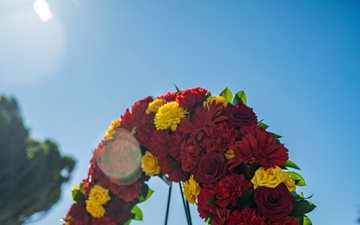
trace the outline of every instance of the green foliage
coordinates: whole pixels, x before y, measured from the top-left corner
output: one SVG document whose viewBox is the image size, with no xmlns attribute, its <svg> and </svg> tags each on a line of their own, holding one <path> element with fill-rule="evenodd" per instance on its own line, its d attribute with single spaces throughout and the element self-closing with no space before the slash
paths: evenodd
<svg viewBox="0 0 360 225">
<path fill-rule="evenodd" d="M 220 96 L 223 96 L 227 101 L 231 103 L 233 99 L 233 95 L 231 91 L 227 86 L 220 94 Z"/>
<path fill-rule="evenodd" d="M 29 136 L 29 131 L 24 125 L 17 103 L 15 99 L 2 96 L 0 99 L 0 203 L 0 224 L 6 224 L 19 225 L 24 223 L 28 217 L 38 212 L 45 212 L 51 208 L 60 198 L 62 184 L 68 181 L 75 165 L 75 161 L 70 157 L 61 155 L 58 146 L 53 142 L 49 140 L 42 142 L 34 140 Z"/>
<path fill-rule="evenodd" d="M 306 184 L 304 178 L 299 174 L 295 172 L 291 171 L 288 171 L 285 173 L 289 174 L 292 179 L 293 180 L 294 180 L 297 186 L 306 186 Z"/>
<path fill-rule="evenodd" d="M 140 208 L 136 205 L 132 208 L 131 212 L 132 216 L 131 218 L 135 220 L 140 220 L 140 222 L 143 218 L 143 214 Z"/>
</svg>

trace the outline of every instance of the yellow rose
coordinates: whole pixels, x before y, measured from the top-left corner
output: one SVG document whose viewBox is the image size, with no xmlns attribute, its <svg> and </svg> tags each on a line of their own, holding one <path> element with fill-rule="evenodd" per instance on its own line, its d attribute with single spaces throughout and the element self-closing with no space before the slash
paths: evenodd
<svg viewBox="0 0 360 225">
<path fill-rule="evenodd" d="M 158 164 L 157 158 L 154 156 L 148 151 L 146 151 L 141 160 L 141 166 L 144 172 L 149 176 L 153 176 L 160 173 L 160 167 Z"/>
<path fill-rule="evenodd" d="M 207 98 L 206 102 L 210 104 L 214 102 L 215 100 L 216 104 L 221 103 L 222 103 L 224 107 L 226 107 L 228 103 L 228 101 L 224 98 L 226 97 L 220 96 L 211 96 Z M 206 104 L 204 101 L 204 105 Z"/>
<path fill-rule="evenodd" d="M 260 186 L 262 186 L 270 188 L 275 188 L 281 183 L 285 183 L 289 191 L 294 191 L 296 188 L 295 182 L 291 179 L 290 175 L 283 171 L 280 167 L 276 166 L 275 168 L 269 168 L 265 171 L 263 167 L 261 167 L 256 171 L 254 177 L 250 180 L 253 184 L 255 189 Z"/>
<path fill-rule="evenodd" d="M 184 190 L 184 194 L 187 200 L 190 204 L 194 204 L 196 201 L 196 200 L 200 193 L 200 187 L 198 183 L 194 180 L 192 176 L 191 176 L 188 181 L 183 182 L 183 186 L 182 184 Z"/>
<path fill-rule="evenodd" d="M 157 99 L 153 100 L 153 101 L 149 103 L 147 110 L 146 108 L 146 113 L 149 114 L 152 112 L 157 113 L 159 108 L 163 105 L 164 105 L 164 100 L 162 99 Z"/>
<path fill-rule="evenodd" d="M 295 182 L 291 177 L 290 175 L 284 172 L 284 176 L 285 178 L 284 182 L 289 191 L 291 192 L 296 190 L 296 186 Z"/>
<path fill-rule="evenodd" d="M 97 184 L 93 186 L 90 191 L 89 197 L 88 199 L 93 202 L 101 205 L 105 204 L 109 199 L 110 201 L 109 191 L 106 189 Z"/>
<path fill-rule="evenodd" d="M 105 215 L 105 211 L 104 207 L 100 204 L 96 202 L 89 200 L 87 200 L 86 203 L 86 208 L 87 212 L 89 212 L 92 216 L 97 218 L 101 218 Z"/>
</svg>

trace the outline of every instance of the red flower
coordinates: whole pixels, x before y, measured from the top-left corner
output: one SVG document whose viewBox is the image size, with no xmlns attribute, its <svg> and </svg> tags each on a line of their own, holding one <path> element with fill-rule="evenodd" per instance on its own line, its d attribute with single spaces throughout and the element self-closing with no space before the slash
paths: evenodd
<svg viewBox="0 0 360 225">
<path fill-rule="evenodd" d="M 175 101 L 176 95 L 179 93 L 177 92 L 168 92 L 167 94 L 163 95 L 157 97 L 157 99 L 164 99 L 167 101 L 165 102 Z"/>
<path fill-rule="evenodd" d="M 216 191 L 216 186 L 213 184 L 203 184 L 201 187 L 199 196 L 198 197 L 198 211 L 201 218 L 205 218 L 209 216 L 210 212 L 211 214 L 215 214 L 216 210 L 216 207 L 212 204 L 209 203 L 210 198 L 214 197 Z"/>
<path fill-rule="evenodd" d="M 181 152 L 180 157 L 181 161 L 182 169 L 187 172 L 191 172 L 191 173 L 197 169 L 202 153 L 202 149 L 200 147 L 194 139 L 189 139 L 189 140 L 181 145 Z"/>
<path fill-rule="evenodd" d="M 194 174 L 194 179 L 199 183 L 207 183 L 207 184 L 216 182 L 221 179 L 226 175 L 227 168 L 226 167 L 226 159 L 224 153 L 218 152 L 209 152 L 211 153 L 204 154 L 200 159 L 197 170 Z"/>
<path fill-rule="evenodd" d="M 252 189 L 252 185 L 250 180 L 246 179 L 243 174 L 232 174 L 230 175 L 225 177 L 217 183 L 216 193 L 215 195 L 216 199 L 215 203 L 221 208 L 225 208 L 230 205 L 231 207 L 235 207 L 237 203 L 236 198 L 240 197 L 245 189 L 249 189 L 248 190 Z"/>
<path fill-rule="evenodd" d="M 159 158 L 164 157 L 166 157 L 166 151 L 167 142 L 169 141 L 170 137 L 169 131 L 167 130 L 154 130 L 156 131 L 152 132 L 152 135 L 150 139 L 151 140 L 149 146 L 148 150 L 154 155 Z"/>
<path fill-rule="evenodd" d="M 186 181 L 190 177 L 190 173 L 188 173 L 181 169 L 181 164 L 180 166 L 179 161 L 176 161 L 173 157 L 169 156 L 164 156 L 166 157 L 158 158 L 158 162 L 160 167 L 160 170 L 162 174 L 168 174 L 168 177 L 170 181 L 175 182 Z"/>
<path fill-rule="evenodd" d="M 267 132 L 264 128 L 257 126 L 251 126 L 247 127 L 241 128 L 240 133 L 244 134 L 241 140 L 236 142 L 234 146 L 231 147 L 234 153 L 235 157 L 229 161 L 230 166 L 230 170 L 234 168 L 238 165 L 242 163 L 251 164 L 255 163 L 266 168 L 276 166 L 283 166 L 288 159 L 288 151 L 283 144 L 278 144 L 271 133 Z"/>
<path fill-rule="evenodd" d="M 176 100 L 179 104 L 180 107 L 187 109 L 194 106 L 195 105 L 201 101 L 202 101 L 208 91 L 206 89 L 200 88 L 191 88 L 193 89 L 188 89 L 183 91 L 178 95 L 176 96 Z"/>
<path fill-rule="evenodd" d="M 145 123 L 140 124 L 136 127 L 136 131 L 134 135 L 139 144 L 148 149 L 151 142 L 152 132 L 155 131 L 155 127 L 153 121 L 148 117 L 144 117 L 147 118 Z"/>
<path fill-rule="evenodd" d="M 218 124 L 217 125 L 214 129 L 210 130 L 210 133 L 204 137 L 201 143 L 201 146 L 206 149 L 206 152 L 214 151 L 218 151 L 225 152 L 230 146 L 234 144 L 235 140 L 235 139 L 238 134 L 237 130 L 234 129 L 229 127 L 227 122 L 222 122 Z"/>
<path fill-rule="evenodd" d="M 230 219 L 231 211 L 228 209 L 222 209 L 216 208 L 215 214 L 213 218 L 212 219 L 212 225 L 228 225 L 229 219 Z"/>
<path fill-rule="evenodd" d="M 254 195 L 254 199 L 257 205 L 258 210 L 263 214 L 263 216 L 271 220 L 271 221 L 278 222 L 285 217 L 289 215 L 296 203 L 296 199 L 290 193 L 284 183 L 280 183 L 276 188 L 268 188 L 261 186 L 257 188 Z"/>
<path fill-rule="evenodd" d="M 85 203 L 81 203 L 80 202 L 73 204 L 67 214 L 67 217 L 71 217 L 71 225 L 87 225 L 90 219 L 90 215 L 87 213 Z"/>
<path fill-rule="evenodd" d="M 232 212 L 229 222 L 229 225 L 271 225 L 271 223 L 266 221 L 266 219 L 262 217 L 257 214 L 257 209 L 247 207 L 240 211 L 236 210 Z"/>
<path fill-rule="evenodd" d="M 122 199 L 128 202 L 130 202 L 132 201 L 139 196 L 139 193 L 142 186 L 142 183 L 139 181 L 135 181 L 137 182 L 127 185 L 120 185 L 116 183 L 112 182 L 110 184 L 109 189 L 116 195 Z"/>
<path fill-rule="evenodd" d="M 224 109 L 223 113 L 229 118 L 228 120 L 229 126 L 237 128 L 240 128 L 244 126 L 251 125 L 256 125 L 257 123 L 257 117 L 255 113 L 254 114 L 253 109 L 240 102 L 235 106 L 228 104 L 226 108 Z"/>
<path fill-rule="evenodd" d="M 120 127 L 121 128 L 125 129 L 131 132 L 133 128 L 137 127 L 140 124 L 145 122 L 148 118 L 145 118 L 149 116 L 145 113 L 149 103 L 153 100 L 150 96 L 146 98 L 138 101 L 132 106 L 132 110 L 127 109 L 121 118 L 121 122 Z"/>
<path fill-rule="evenodd" d="M 119 198 L 114 198 L 116 199 L 112 200 L 106 209 L 107 216 L 113 221 L 116 223 L 123 223 L 127 221 L 130 217 L 130 215 L 128 207 L 128 203 Z"/>
<path fill-rule="evenodd" d="M 277 223 L 272 223 L 272 225 L 300 225 L 300 223 L 295 219 L 289 216 L 285 217 L 284 219 Z"/>
<path fill-rule="evenodd" d="M 105 216 L 101 218 L 97 218 L 93 217 L 91 221 L 91 225 L 115 225 L 117 224 L 108 217 L 109 216 Z M 72 225 L 72 223 L 69 224 Z"/>
</svg>

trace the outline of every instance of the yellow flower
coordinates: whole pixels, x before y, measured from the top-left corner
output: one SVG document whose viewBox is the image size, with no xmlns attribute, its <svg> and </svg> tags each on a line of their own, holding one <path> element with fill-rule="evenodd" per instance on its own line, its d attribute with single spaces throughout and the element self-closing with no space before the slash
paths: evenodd
<svg viewBox="0 0 360 225">
<path fill-rule="evenodd" d="M 296 186 L 295 182 L 291 177 L 290 175 L 284 172 L 284 176 L 285 178 L 284 182 L 289 191 L 291 192 L 296 190 Z"/>
<path fill-rule="evenodd" d="M 80 190 L 80 187 L 78 185 L 74 185 L 71 190 L 73 191 L 78 190 Z"/>
<path fill-rule="evenodd" d="M 141 166 L 143 170 L 146 174 L 146 175 L 151 176 L 155 175 L 160 173 L 160 167 L 158 164 L 157 158 L 154 156 L 148 151 L 146 151 L 144 156 L 142 157 L 141 162 Z"/>
<path fill-rule="evenodd" d="M 260 186 L 262 186 L 270 188 L 275 188 L 281 183 L 285 183 L 289 191 L 294 191 L 296 188 L 295 182 L 291 179 L 290 175 L 283 171 L 280 167 L 276 166 L 275 168 L 269 168 L 265 171 L 263 167 L 261 167 L 256 171 L 254 176 L 251 180 L 251 181 L 254 185 L 254 189 L 255 189 Z"/>
<path fill-rule="evenodd" d="M 234 153 L 232 149 L 228 149 L 225 154 L 226 159 L 229 160 L 235 157 Z"/>
<path fill-rule="evenodd" d="M 206 102 L 208 102 L 210 104 L 215 101 L 217 103 L 215 104 L 222 103 L 224 107 L 226 107 L 228 103 L 228 101 L 224 98 L 226 97 L 220 96 L 211 96 L 207 98 Z M 205 101 L 204 104 L 206 104 Z"/>
<path fill-rule="evenodd" d="M 194 204 L 196 201 L 196 200 L 200 193 L 200 187 L 198 183 L 194 180 L 192 176 L 187 181 L 183 182 L 183 186 L 182 184 L 184 190 L 184 194 L 187 200 L 190 204 Z"/>
<path fill-rule="evenodd" d="M 86 208 L 87 212 L 89 212 L 92 216 L 97 218 L 101 218 L 105 215 L 105 211 L 104 207 L 100 204 L 91 200 L 86 200 Z"/>
<path fill-rule="evenodd" d="M 157 113 L 156 114 L 154 120 L 155 125 L 158 130 L 164 130 L 169 128 L 173 131 L 175 131 L 182 118 L 185 118 L 186 110 L 178 106 L 180 105 L 175 101 L 172 101 L 165 104 L 159 108 Z"/>
<path fill-rule="evenodd" d="M 113 137 L 114 131 L 115 133 L 114 129 L 119 126 L 120 126 L 120 120 L 113 120 L 107 130 L 105 134 L 105 139 L 112 139 Z"/>
<path fill-rule="evenodd" d="M 101 205 L 105 204 L 109 199 L 110 201 L 109 191 L 106 189 L 97 184 L 91 188 L 90 193 L 88 199 L 89 200 L 93 202 Z"/>
<path fill-rule="evenodd" d="M 153 112 L 157 113 L 159 108 L 163 105 L 164 105 L 164 100 L 162 99 L 157 99 L 153 100 L 152 102 L 150 102 L 146 111 L 147 114 L 151 114 L 149 113 Z"/>
</svg>

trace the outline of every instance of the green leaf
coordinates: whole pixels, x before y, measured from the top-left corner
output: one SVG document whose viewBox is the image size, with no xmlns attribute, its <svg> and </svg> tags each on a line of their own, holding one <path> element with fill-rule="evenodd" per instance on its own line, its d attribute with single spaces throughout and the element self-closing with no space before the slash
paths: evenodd
<svg viewBox="0 0 360 225">
<path fill-rule="evenodd" d="M 227 101 L 231 103 L 233 98 L 233 95 L 231 91 L 227 86 L 220 94 L 220 96 L 223 96 Z"/>
<path fill-rule="evenodd" d="M 300 170 L 300 169 L 295 163 L 290 160 L 288 160 L 285 162 L 285 166 L 288 167 Z"/>
<path fill-rule="evenodd" d="M 296 185 L 299 186 L 306 186 L 306 184 L 304 178 L 299 174 L 295 172 L 291 171 L 287 171 L 286 173 L 290 175 L 290 177 L 294 180 Z"/>
<path fill-rule="evenodd" d="M 131 212 L 132 216 L 132 219 L 142 221 L 143 217 L 143 215 L 141 209 L 136 205 L 132 208 Z"/>
<path fill-rule="evenodd" d="M 79 190 L 73 190 L 72 193 L 72 197 L 74 201 L 79 202 L 83 202 L 85 201 L 85 197 L 81 191 Z"/>
<path fill-rule="evenodd" d="M 129 225 L 132 219 L 130 219 L 123 224 L 124 225 Z"/>
<path fill-rule="evenodd" d="M 177 92 L 181 92 L 181 90 L 177 87 L 178 86 L 174 84 L 175 87 Z"/>
<path fill-rule="evenodd" d="M 141 193 L 139 197 L 138 196 L 139 202 L 139 203 L 143 202 L 148 199 L 150 198 L 154 191 L 152 189 L 148 188 L 147 187 L 147 192 L 145 193 Z"/>
<path fill-rule="evenodd" d="M 312 225 L 312 223 L 310 219 L 305 215 L 304 214 L 303 221 L 303 225 Z"/>
<path fill-rule="evenodd" d="M 261 120 L 258 122 L 258 126 L 263 127 L 265 129 L 267 129 L 269 127 L 265 122 L 264 124 L 263 120 Z"/>
<path fill-rule="evenodd" d="M 216 207 L 218 206 L 215 204 L 215 199 L 216 201 L 215 196 L 211 196 L 207 202 L 205 203 L 208 204 L 209 204 Z"/>
<path fill-rule="evenodd" d="M 290 216 L 302 216 L 307 213 L 311 212 L 316 206 L 314 204 L 307 200 L 299 200 L 301 201 L 297 201 L 295 206 L 290 214 Z"/>
<path fill-rule="evenodd" d="M 240 91 L 236 93 L 232 102 L 234 106 L 235 105 L 236 105 L 240 102 L 241 102 L 246 105 L 247 105 L 247 101 L 245 92 L 244 91 Z"/>
<path fill-rule="evenodd" d="M 254 191 L 249 190 L 245 189 L 242 194 L 238 199 L 237 197 L 237 201 L 239 209 L 241 209 L 245 207 L 251 207 L 255 206 L 254 197 L 253 199 L 254 193 Z"/>
</svg>

